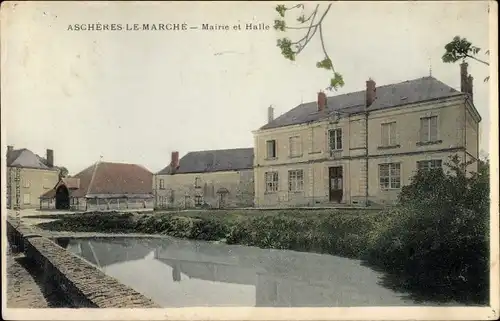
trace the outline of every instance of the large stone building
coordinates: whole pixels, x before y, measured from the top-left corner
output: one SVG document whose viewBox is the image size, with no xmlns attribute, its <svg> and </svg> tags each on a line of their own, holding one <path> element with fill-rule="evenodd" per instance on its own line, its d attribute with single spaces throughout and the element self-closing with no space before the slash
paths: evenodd
<svg viewBox="0 0 500 321">
<path fill-rule="evenodd" d="M 51 187 L 54 187 L 40 197 L 40 208 L 45 209 L 55 208 L 57 209 L 90 210 L 146 209 L 152 209 L 154 203 L 152 187 L 153 175 L 151 172 L 142 166 L 134 164 L 103 162 L 99 161 L 80 172 L 72 177 L 62 178 Z"/>
<path fill-rule="evenodd" d="M 481 118 L 473 103 L 472 77 L 467 73 L 467 64 L 461 64 L 461 92 L 452 88 L 432 77 L 426 77 L 394 84 L 377 87 L 373 80 L 366 81 L 366 90 L 331 97 L 319 92 L 317 102 L 302 104 L 275 119 L 272 118 L 272 110 L 267 124 L 254 132 L 255 150 L 254 164 L 255 184 L 255 206 L 312 206 L 318 204 L 388 204 L 394 202 L 402 187 L 408 183 L 418 168 L 442 167 L 451 155 L 458 155 L 461 160 L 478 160 L 479 124 Z"/>
<path fill-rule="evenodd" d="M 18 209 L 35 208 L 39 207 L 39 197 L 54 186 L 57 182 L 59 178 L 59 168 L 54 165 L 54 155 L 53 150 L 47 149 L 46 159 L 37 155 L 30 150 L 24 148 L 15 150 L 12 146 L 8 146 L 7 153 L 7 176 L 7 185 L 6 194 L 7 208 L 20 208 Z"/>
<path fill-rule="evenodd" d="M 248 207 L 253 206 L 254 195 L 253 172 L 253 148 L 239 148 L 235 149 L 200 151 L 190 152 L 179 160 L 179 152 L 173 152 L 170 164 L 162 170 L 156 174 L 153 182 L 155 191 L 157 208 L 181 208 L 204 207 L 216 208 L 239 207 Z"/>
</svg>

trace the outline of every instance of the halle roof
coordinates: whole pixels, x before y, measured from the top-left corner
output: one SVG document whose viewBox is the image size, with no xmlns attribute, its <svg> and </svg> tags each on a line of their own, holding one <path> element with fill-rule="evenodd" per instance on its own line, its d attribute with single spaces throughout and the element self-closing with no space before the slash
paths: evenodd
<svg viewBox="0 0 500 321">
<path fill-rule="evenodd" d="M 376 110 L 396 107 L 402 105 L 415 103 L 437 99 L 463 95 L 464 94 L 434 78 L 429 76 L 399 83 L 376 87 L 376 99 L 373 104 L 369 107 L 369 110 Z M 363 111 L 365 106 L 365 90 L 334 96 L 328 98 L 326 112 L 317 112 L 317 102 L 303 103 L 282 115 L 260 128 L 261 130 L 312 122 L 327 118 L 335 111 L 342 110 L 348 113 L 357 113 Z"/>
<path fill-rule="evenodd" d="M 71 197 L 91 197 L 96 196 L 100 197 L 111 196 L 118 197 L 152 195 L 152 184 L 153 180 L 151 172 L 142 166 L 134 164 L 103 162 L 97 162 L 70 178 L 79 180 L 78 188 L 72 189 L 70 185 L 68 187 Z M 55 196 L 55 188 L 42 195 L 42 198 L 50 198 Z"/>
<path fill-rule="evenodd" d="M 190 173 L 217 172 L 220 171 L 232 171 L 249 169 L 253 169 L 253 162 L 254 152 L 253 148 L 238 148 L 236 149 L 212 150 L 190 152 L 180 159 L 179 164 L 179 168 L 175 170 L 175 174 Z M 173 174 L 172 167 L 169 165 L 157 173 L 159 175 L 168 175 Z"/>
<path fill-rule="evenodd" d="M 27 168 L 49 170 L 58 172 L 59 168 L 54 166 L 53 167 L 49 167 L 46 159 L 37 155 L 30 150 L 25 148 L 14 150 L 7 153 L 7 167 L 14 167 Z"/>
</svg>

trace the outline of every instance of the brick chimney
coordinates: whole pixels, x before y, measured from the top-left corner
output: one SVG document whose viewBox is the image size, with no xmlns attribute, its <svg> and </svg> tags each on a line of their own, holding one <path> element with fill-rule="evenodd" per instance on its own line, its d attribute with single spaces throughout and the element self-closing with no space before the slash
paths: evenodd
<svg viewBox="0 0 500 321">
<path fill-rule="evenodd" d="M 268 123 L 272 122 L 274 119 L 274 110 L 273 106 L 269 106 L 268 109 Z"/>
<path fill-rule="evenodd" d="M 471 102 L 473 102 L 473 78 L 470 74 L 467 79 L 468 89 L 468 93 L 470 96 Z"/>
<path fill-rule="evenodd" d="M 54 153 L 52 149 L 48 149 L 47 148 L 46 153 L 47 166 L 51 168 L 52 167 L 54 166 Z"/>
<path fill-rule="evenodd" d="M 375 81 L 370 78 L 367 82 L 366 80 L 366 107 L 370 107 L 372 105 L 376 98 L 376 85 Z"/>
<path fill-rule="evenodd" d="M 318 91 L 317 102 L 318 112 L 324 111 L 327 105 L 327 97 L 325 93 L 321 91 L 319 93 Z"/>
<path fill-rule="evenodd" d="M 12 145 L 8 145 L 7 148 L 7 155 L 11 154 L 12 150 L 13 152 L 14 147 Z"/>
<path fill-rule="evenodd" d="M 460 65 L 460 91 L 464 93 L 468 93 L 469 92 L 468 87 L 468 63 L 464 62 L 461 64 Z"/>
<path fill-rule="evenodd" d="M 177 151 L 175 151 L 171 153 L 171 162 L 170 164 L 172 168 L 173 169 L 175 170 L 179 168 L 179 152 Z"/>
</svg>

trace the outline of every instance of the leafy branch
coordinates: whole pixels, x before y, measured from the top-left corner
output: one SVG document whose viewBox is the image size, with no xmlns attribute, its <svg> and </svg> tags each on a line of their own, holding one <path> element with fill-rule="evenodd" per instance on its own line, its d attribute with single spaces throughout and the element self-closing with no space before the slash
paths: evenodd
<svg viewBox="0 0 500 321">
<path fill-rule="evenodd" d="M 454 63 L 460 60 L 464 61 L 469 58 L 485 65 L 489 66 L 489 62 L 487 62 L 481 59 L 477 58 L 477 56 L 480 52 L 481 48 L 472 45 L 466 38 L 462 38 L 459 36 L 455 36 L 452 41 L 445 45 L 445 52 L 442 57 L 442 61 L 445 63 Z M 489 76 L 484 79 L 485 83 L 489 80 Z M 489 50 L 486 50 L 484 54 L 489 55 Z"/>
<path fill-rule="evenodd" d="M 291 61 L 295 61 L 296 57 L 302 52 L 314 37 L 318 30 L 322 49 L 324 56 L 323 60 L 317 62 L 315 67 L 319 68 L 329 70 L 334 74 L 330 81 L 330 85 L 326 88 L 329 90 L 336 90 L 344 85 L 344 81 L 342 75 L 335 70 L 331 59 L 326 49 L 323 36 L 322 24 L 332 5 L 331 2 L 321 14 L 318 4 L 311 13 L 306 16 L 304 13 L 304 4 L 299 4 L 288 8 L 284 5 L 278 5 L 275 9 L 280 17 L 274 21 L 274 26 L 275 30 L 285 32 L 288 30 L 307 30 L 304 36 L 297 41 L 293 41 L 286 37 L 277 40 L 277 45 L 281 50 L 282 55 L 287 59 Z M 301 9 L 300 15 L 296 19 L 298 26 L 291 26 L 287 25 L 285 18 L 287 12 L 295 9 Z"/>
</svg>

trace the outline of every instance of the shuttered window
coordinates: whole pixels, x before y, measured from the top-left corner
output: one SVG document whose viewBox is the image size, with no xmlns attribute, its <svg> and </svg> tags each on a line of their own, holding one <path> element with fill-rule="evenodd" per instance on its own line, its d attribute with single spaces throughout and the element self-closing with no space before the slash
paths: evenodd
<svg viewBox="0 0 500 321">
<path fill-rule="evenodd" d="M 382 134 L 381 132 L 382 139 L 382 143 L 381 141 L 382 146 L 393 146 L 397 145 L 396 134 L 396 122 L 392 122 L 390 123 L 386 123 L 381 125 Z"/>
<path fill-rule="evenodd" d="M 434 142 L 438 140 L 438 117 L 436 116 L 430 116 L 432 117 L 427 117 L 421 118 L 420 129 L 420 141 L 423 142 Z"/>
</svg>

